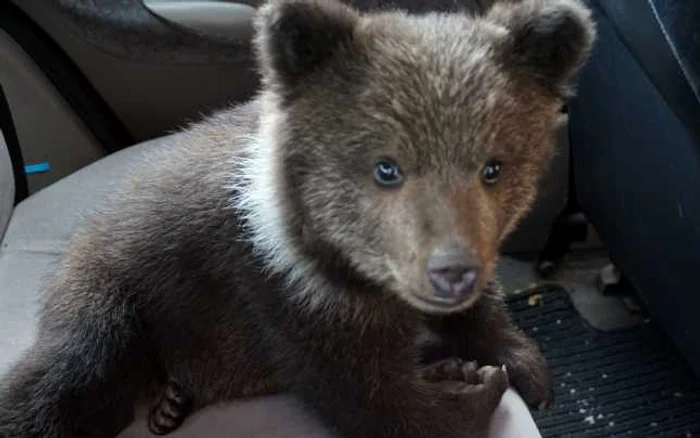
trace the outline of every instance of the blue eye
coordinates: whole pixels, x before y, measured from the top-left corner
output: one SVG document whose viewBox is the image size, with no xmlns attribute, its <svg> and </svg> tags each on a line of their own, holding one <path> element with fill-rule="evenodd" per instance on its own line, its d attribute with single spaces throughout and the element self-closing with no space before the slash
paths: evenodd
<svg viewBox="0 0 700 438">
<path fill-rule="evenodd" d="M 487 163 L 482 172 L 482 176 L 483 180 L 486 184 L 491 185 L 495 184 L 498 180 L 502 169 L 503 163 L 494 160 Z"/>
<path fill-rule="evenodd" d="M 382 158 L 375 163 L 374 170 L 374 179 L 377 184 L 384 187 L 391 187 L 399 185 L 404 181 L 404 176 L 396 163 L 391 160 L 386 158 Z"/>
</svg>

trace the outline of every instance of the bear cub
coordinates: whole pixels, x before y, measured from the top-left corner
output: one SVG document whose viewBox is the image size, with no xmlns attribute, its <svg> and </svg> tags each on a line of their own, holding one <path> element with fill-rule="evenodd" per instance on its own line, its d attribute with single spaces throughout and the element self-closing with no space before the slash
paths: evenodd
<svg viewBox="0 0 700 438">
<path fill-rule="evenodd" d="M 284 391 L 293 393 L 340 437 L 415 438 L 480 437 L 486 434 L 490 417 L 509 383 L 534 407 L 550 404 L 552 392 L 546 364 L 536 345 L 513 326 L 492 279 L 500 245 L 534 200 L 538 179 L 552 155 L 559 110 L 572 91 L 575 75 L 586 59 L 595 35 L 590 16 L 579 0 L 524 0 L 496 3 L 482 14 L 453 13 L 409 14 L 399 11 L 363 13 L 334 0 L 271 0 L 257 13 L 255 47 L 264 84 L 258 98 L 213 116 L 175 136 L 170 147 L 156 151 L 71 242 L 62 263 L 48 287 L 36 341 L 0 383 L 0 438 L 112 437 L 131 420 L 134 402 L 148 400 L 155 404 L 150 429 L 165 434 L 178 426 L 189 411 L 217 402 Z M 427 350 L 442 352 L 435 361 L 425 361 Z"/>
</svg>

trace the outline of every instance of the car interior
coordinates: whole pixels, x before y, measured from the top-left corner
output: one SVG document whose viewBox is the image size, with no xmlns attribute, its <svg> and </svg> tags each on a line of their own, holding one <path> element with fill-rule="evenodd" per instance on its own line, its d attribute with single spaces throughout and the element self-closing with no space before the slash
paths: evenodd
<svg viewBox="0 0 700 438">
<path fill-rule="evenodd" d="M 581 73 L 575 96 L 562 108 L 555 160 L 542 178 L 539 198 L 516 232 L 505 242 L 498 271 L 516 325 L 537 341 L 549 363 L 555 383 L 555 407 L 530 413 L 542 437 L 615 436 L 700 437 L 700 317 L 700 286 L 695 270 L 700 264 L 700 3 L 696 0 L 588 0 L 599 35 L 590 60 Z M 244 102 L 255 95 L 260 83 L 251 48 L 252 19 L 259 2 L 246 0 L 165 0 L 37 1 L 11 0 L 0 4 L 0 376 L 34 339 L 42 285 L 52 273 L 69 239 L 136 165 L 155 151 L 169 146 L 181 128 L 227 106 Z M 359 10 L 402 9 L 417 13 L 463 10 L 479 12 L 495 0 L 351 0 Z M 226 412 L 220 411 L 187 427 L 210 431 L 198 436 L 224 436 Z M 247 415 L 265 422 L 266 408 L 252 406 Z M 121 436 L 151 436 L 135 424 Z M 295 411 L 288 418 L 304 415 Z"/>
</svg>

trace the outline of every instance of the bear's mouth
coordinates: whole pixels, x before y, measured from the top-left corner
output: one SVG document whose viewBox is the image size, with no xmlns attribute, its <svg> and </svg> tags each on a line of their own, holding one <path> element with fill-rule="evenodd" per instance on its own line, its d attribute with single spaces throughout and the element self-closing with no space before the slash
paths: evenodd
<svg viewBox="0 0 700 438">
<path fill-rule="evenodd" d="M 440 311 L 446 312 L 463 310 L 466 308 L 470 307 L 478 300 L 480 293 L 476 291 L 473 292 L 462 296 L 444 297 L 435 295 L 429 295 L 429 296 L 418 294 L 413 295 L 423 304 Z"/>
</svg>

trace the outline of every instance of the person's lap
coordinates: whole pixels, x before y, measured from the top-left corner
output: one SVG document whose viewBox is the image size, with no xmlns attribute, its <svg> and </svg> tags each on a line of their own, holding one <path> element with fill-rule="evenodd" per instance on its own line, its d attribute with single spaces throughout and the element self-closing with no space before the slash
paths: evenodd
<svg viewBox="0 0 700 438">
<path fill-rule="evenodd" d="M 280 395 L 235 402 L 206 408 L 193 414 L 181 428 L 168 436 L 172 438 L 205 438 L 212 437 L 259 438 L 336 438 L 322 427 L 316 419 L 303 409 L 292 396 Z M 490 438 L 542 438 L 526 405 L 515 391 L 508 389 L 493 417 Z M 138 419 L 118 437 L 121 438 L 140 438 L 155 437 L 148 432 L 144 416 L 139 414 Z"/>
</svg>

